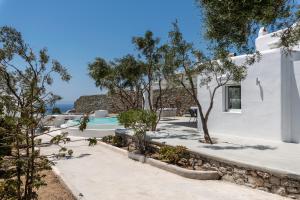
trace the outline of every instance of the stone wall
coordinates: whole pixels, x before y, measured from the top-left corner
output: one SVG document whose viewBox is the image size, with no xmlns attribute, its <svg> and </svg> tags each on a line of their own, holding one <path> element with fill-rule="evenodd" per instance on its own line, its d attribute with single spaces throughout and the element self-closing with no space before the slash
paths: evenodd
<svg viewBox="0 0 300 200">
<path fill-rule="evenodd" d="M 295 199 L 300 199 L 300 176 L 287 173 L 281 171 L 252 166 L 242 163 L 233 162 L 229 160 L 208 155 L 197 152 L 192 151 L 188 151 L 189 155 L 188 158 L 190 163 L 194 163 L 194 169 L 197 170 L 213 170 L 218 172 L 222 180 L 231 182 L 239 185 L 243 185 L 268 192 L 277 194 L 282 196 L 286 196 Z M 148 144 L 148 148 L 152 148 L 157 149 L 165 145 L 158 142 L 150 141 Z M 132 136 L 121 133 L 116 133 L 116 135 L 120 135 L 128 143 L 132 140 Z"/>
<path fill-rule="evenodd" d="M 263 169 L 257 169 L 253 167 L 238 165 L 240 164 L 234 164 L 229 162 L 225 162 L 221 160 L 208 158 L 209 157 L 202 155 L 197 154 L 199 153 L 192 152 L 197 167 L 198 162 L 201 168 L 216 170 L 222 178 L 220 179 L 227 181 L 246 186 L 277 194 L 283 196 L 287 196 L 294 199 L 300 199 L 300 181 L 299 177 L 298 177 L 275 171 Z"/>
<path fill-rule="evenodd" d="M 80 96 L 74 103 L 74 107 L 76 111 L 76 112 L 81 113 L 91 112 L 91 111 L 103 109 L 106 110 L 108 110 L 108 99 L 107 95 L 92 95 L 88 96 Z"/>
<path fill-rule="evenodd" d="M 177 88 L 175 89 L 171 89 L 166 92 L 166 91 L 163 92 L 163 96 L 162 100 L 163 104 L 162 108 L 177 108 L 177 115 L 180 116 L 181 116 L 186 113 L 191 106 L 195 106 L 196 105 L 194 101 L 184 88 Z M 159 91 L 154 91 L 154 99 L 159 95 Z"/>
<path fill-rule="evenodd" d="M 74 107 L 77 113 L 84 113 L 93 111 L 98 110 L 107 110 L 111 113 L 119 113 L 127 109 L 125 105 L 121 102 L 119 97 L 115 95 L 115 96 L 105 94 L 101 95 L 82 96 L 74 102 Z M 185 114 L 190 107 L 195 105 L 194 101 L 189 95 L 182 87 L 178 89 L 173 89 L 163 93 L 163 106 L 161 107 L 168 108 L 177 108 L 177 115 L 181 116 L 181 115 Z M 158 91 L 154 91 L 154 100 L 158 94 Z"/>
<path fill-rule="evenodd" d="M 243 163 L 235 163 L 229 160 L 217 158 L 191 151 L 189 151 L 191 158 L 195 164 L 195 169 L 200 168 L 210 170 L 217 170 L 222 180 L 231 182 L 235 183 L 239 185 L 243 185 L 283 196 L 287 196 L 294 199 L 300 199 L 300 177 L 295 175 L 287 174 L 283 172 L 251 166 Z"/>
<path fill-rule="evenodd" d="M 115 95 L 116 96 L 104 94 L 102 95 L 98 95 L 82 96 L 74 102 L 74 107 L 77 113 L 84 113 L 91 112 L 97 110 L 108 110 L 109 113 L 118 113 L 126 110 L 126 106 L 121 101 L 119 97 Z"/>
</svg>

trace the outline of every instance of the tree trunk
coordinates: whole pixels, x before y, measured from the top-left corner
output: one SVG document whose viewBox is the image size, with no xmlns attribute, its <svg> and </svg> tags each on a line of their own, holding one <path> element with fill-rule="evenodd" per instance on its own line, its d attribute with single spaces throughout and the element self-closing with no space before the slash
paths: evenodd
<svg viewBox="0 0 300 200">
<path fill-rule="evenodd" d="M 152 131 L 156 131 L 158 123 L 159 123 L 159 120 L 157 120 L 157 122 L 153 124 L 152 123 L 151 130 Z"/>
<path fill-rule="evenodd" d="M 207 120 L 203 113 L 202 107 L 199 102 L 197 98 L 198 97 L 193 95 L 195 101 L 197 105 L 199 112 L 202 125 L 203 132 L 204 134 L 204 138 L 206 143 L 213 144 L 213 143 L 209 134 L 207 122 Z"/>
<path fill-rule="evenodd" d="M 207 123 L 208 122 L 204 119 L 201 119 L 203 132 L 204 132 L 204 138 L 206 143 L 208 143 L 213 144 L 213 143 L 209 134 Z"/>
<path fill-rule="evenodd" d="M 202 124 L 202 130 L 203 128 L 205 142 L 208 143 L 213 144 L 211 138 L 209 134 L 207 123 L 208 116 L 213 104 L 212 99 L 213 101 L 213 97 L 211 100 L 210 107 L 208 112 L 205 117 L 201 105 L 197 97 L 196 89 L 194 85 L 195 85 L 191 76 L 189 73 L 187 73 L 188 71 L 184 65 L 185 73 L 189 75 L 188 76 L 189 83 L 191 87 L 191 90 L 188 88 L 182 80 L 180 82 L 181 84 L 188 93 L 190 94 L 194 101 L 197 105 L 199 112 Z"/>
</svg>

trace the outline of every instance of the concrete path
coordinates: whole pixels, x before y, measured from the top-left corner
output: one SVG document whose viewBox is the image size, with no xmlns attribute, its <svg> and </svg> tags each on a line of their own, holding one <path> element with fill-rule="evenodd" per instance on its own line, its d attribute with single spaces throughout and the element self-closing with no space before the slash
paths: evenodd
<svg viewBox="0 0 300 200">
<path fill-rule="evenodd" d="M 164 142 L 171 145 L 183 145 L 194 151 L 203 153 L 247 164 L 269 169 L 284 171 L 289 174 L 293 174 L 300 177 L 300 144 L 287 143 L 264 140 L 258 140 L 254 138 L 248 138 L 224 135 L 211 133 L 212 138 L 217 138 L 218 143 L 213 145 L 205 144 L 198 141 L 201 137 L 201 136 L 197 129 L 189 126 L 193 126 L 193 123 L 187 123 L 187 118 L 180 118 L 176 120 L 162 121 L 160 124 L 159 128 L 163 129 L 156 136 L 155 141 Z"/>
<path fill-rule="evenodd" d="M 85 199 L 92 200 L 148 200 L 228 200 L 283 200 L 285 198 L 272 194 L 221 181 L 203 181 L 188 179 L 173 174 L 153 167 L 149 165 L 133 161 L 129 159 L 125 156 L 107 149 L 101 145 L 97 145 L 93 147 L 87 146 L 87 141 L 78 138 L 78 141 L 67 144 L 74 152 L 74 157 L 70 159 L 56 160 L 56 164 L 55 168 L 65 182 L 75 194 L 81 193 Z M 58 150 L 53 146 L 42 148 L 42 153 L 48 155 Z M 71 138 L 73 141 L 77 138 Z"/>
</svg>

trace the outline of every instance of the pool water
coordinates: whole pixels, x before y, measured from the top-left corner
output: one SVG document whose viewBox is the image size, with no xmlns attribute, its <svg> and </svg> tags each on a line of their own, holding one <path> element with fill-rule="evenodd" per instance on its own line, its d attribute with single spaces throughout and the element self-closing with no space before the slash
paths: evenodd
<svg viewBox="0 0 300 200">
<path fill-rule="evenodd" d="M 108 117 L 104 118 L 90 118 L 89 121 L 87 125 L 118 125 L 119 123 L 117 118 L 115 117 Z M 79 123 L 79 120 L 70 120 L 66 123 L 70 125 Z"/>
<path fill-rule="evenodd" d="M 78 129 L 79 120 L 68 120 L 67 123 L 62 125 L 63 126 L 67 128 L 67 131 L 70 136 L 83 137 L 90 138 L 92 137 L 101 138 L 108 135 L 114 135 L 116 129 L 124 128 L 121 124 L 120 126 L 118 120 L 116 117 L 98 118 L 91 117 L 88 123 L 86 128 L 83 132 Z"/>
<path fill-rule="evenodd" d="M 117 118 L 115 117 L 109 117 L 105 118 L 95 118 L 89 119 L 91 120 L 87 123 L 92 125 L 105 124 L 109 124 L 118 125 L 119 123 Z"/>
</svg>

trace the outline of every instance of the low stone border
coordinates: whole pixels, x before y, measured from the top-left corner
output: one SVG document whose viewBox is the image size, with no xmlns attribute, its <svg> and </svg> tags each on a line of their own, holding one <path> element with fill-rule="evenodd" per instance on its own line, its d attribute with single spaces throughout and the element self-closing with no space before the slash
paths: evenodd
<svg viewBox="0 0 300 200">
<path fill-rule="evenodd" d="M 128 151 L 114 146 L 103 142 L 102 141 L 98 141 L 98 144 L 102 145 L 104 147 L 113 151 L 122 155 L 126 156 L 128 155 Z"/>
<path fill-rule="evenodd" d="M 201 180 L 216 180 L 220 179 L 220 177 L 217 171 L 201 171 L 185 169 L 174 165 L 168 164 L 164 162 L 150 158 L 146 158 L 146 163 L 150 164 L 150 165 L 167 171 L 181 176 L 187 178 Z"/>
<path fill-rule="evenodd" d="M 123 149 L 107 144 L 103 142 L 99 142 L 99 144 L 113 151 L 122 155 L 129 156 L 127 157 L 131 159 L 142 163 L 146 163 L 150 165 L 158 168 L 178 175 L 186 178 L 202 180 L 216 180 L 220 179 L 220 177 L 217 171 L 201 171 L 185 169 L 180 167 L 157 160 L 151 158 L 147 158 L 143 155 L 134 153 L 135 152 L 129 152 Z"/>
<path fill-rule="evenodd" d="M 138 154 L 132 152 L 128 152 L 128 158 L 129 158 L 136 161 L 143 163 L 147 162 L 146 161 L 146 157 L 144 155 Z"/>
</svg>

